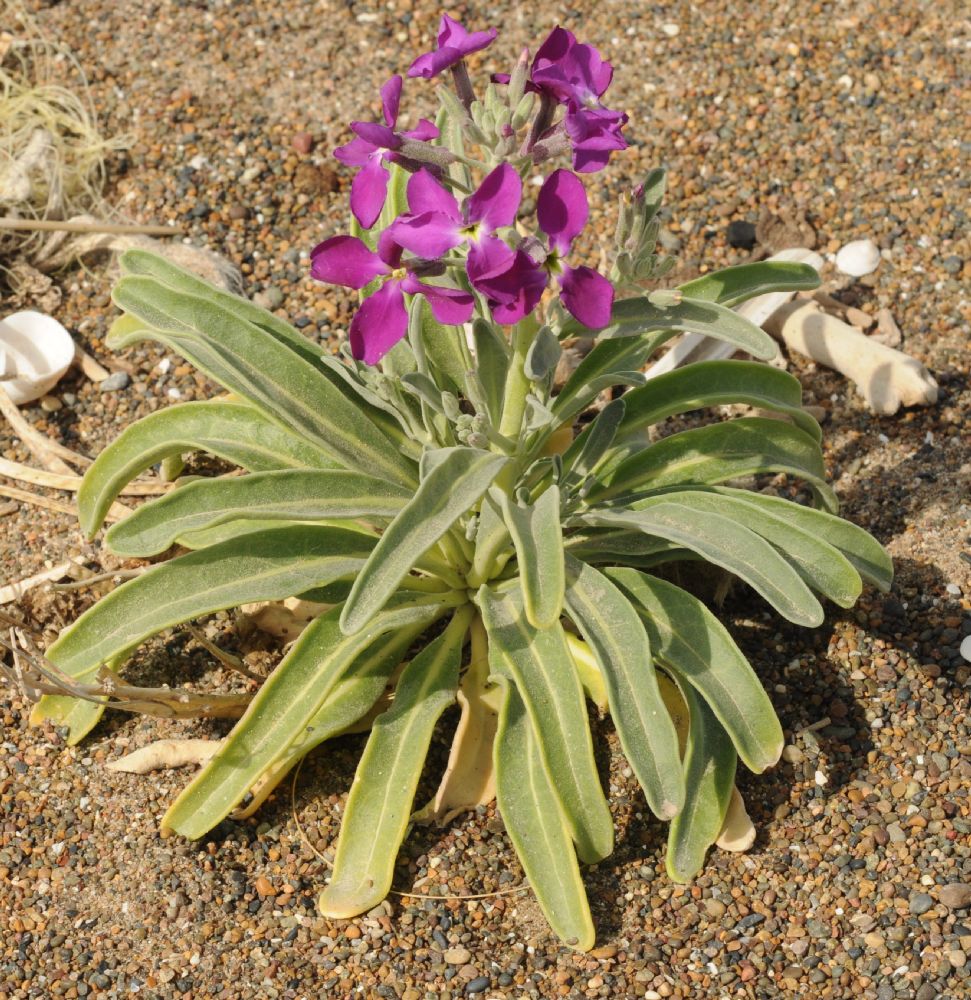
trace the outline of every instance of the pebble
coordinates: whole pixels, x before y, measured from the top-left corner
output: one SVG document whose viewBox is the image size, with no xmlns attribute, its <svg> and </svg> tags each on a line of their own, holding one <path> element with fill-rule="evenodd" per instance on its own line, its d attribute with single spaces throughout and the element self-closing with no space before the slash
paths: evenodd
<svg viewBox="0 0 971 1000">
<path fill-rule="evenodd" d="M 959 649 L 960 654 L 963 659 L 971 664 L 971 634 L 962 639 Z"/>
<path fill-rule="evenodd" d="M 873 336 L 886 346 L 899 347 L 902 342 L 902 334 L 890 310 L 884 307 L 877 311 L 877 332 Z"/>
<path fill-rule="evenodd" d="M 869 274 L 876 270 L 880 262 L 881 258 L 879 247 L 870 239 L 852 241 L 843 246 L 836 254 L 835 262 L 837 269 L 843 273 L 852 277 L 861 277 Z"/>
<path fill-rule="evenodd" d="M 743 220 L 734 220 L 727 226 L 727 239 L 730 246 L 741 249 L 751 250 L 756 245 L 756 228 L 753 223 Z"/>
<path fill-rule="evenodd" d="M 971 884 L 965 883 L 952 883 L 939 887 L 938 896 L 941 903 L 951 910 L 971 908 Z"/>
<path fill-rule="evenodd" d="M 949 255 L 942 260 L 941 265 L 945 272 L 951 275 L 957 275 L 962 271 L 964 262 L 959 256 L 953 255 Z"/>
<path fill-rule="evenodd" d="M 935 906 L 935 901 L 929 894 L 923 893 L 918 893 L 911 896 L 909 903 L 909 908 L 911 913 L 918 916 L 927 912 Z"/>
<path fill-rule="evenodd" d="M 466 965 L 471 959 L 471 953 L 467 948 L 461 947 L 454 947 L 446 950 L 443 955 L 444 960 L 448 965 L 461 966 Z"/>
<path fill-rule="evenodd" d="M 313 136 L 308 131 L 300 131 L 295 134 L 292 140 L 292 145 L 296 152 L 302 155 L 310 153 L 314 144 Z"/>
<path fill-rule="evenodd" d="M 99 390 L 103 392 L 111 392 L 125 389 L 131 384 L 131 377 L 127 372 L 119 371 L 111 374 L 98 384 Z"/>
<path fill-rule="evenodd" d="M 846 308 L 846 318 L 850 325 L 862 330 L 867 331 L 873 326 L 876 321 L 876 317 L 860 309 L 853 307 Z"/>
</svg>

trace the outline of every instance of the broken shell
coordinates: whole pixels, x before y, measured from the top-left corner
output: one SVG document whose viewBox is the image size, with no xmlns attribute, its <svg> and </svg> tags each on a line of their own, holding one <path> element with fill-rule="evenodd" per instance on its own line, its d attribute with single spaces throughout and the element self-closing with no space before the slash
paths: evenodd
<svg viewBox="0 0 971 1000">
<path fill-rule="evenodd" d="M 847 275 L 854 277 L 860 277 L 871 273 L 877 269 L 881 259 L 880 250 L 872 240 L 867 239 L 849 242 L 836 253 L 835 263 L 838 270 Z"/>
<path fill-rule="evenodd" d="M 75 350 L 74 342 L 67 330 L 56 319 L 38 312 L 28 310 L 15 313 L 0 321 L 0 382 L 14 404 L 19 406 L 44 396 L 64 374 L 73 361 Z"/>
</svg>

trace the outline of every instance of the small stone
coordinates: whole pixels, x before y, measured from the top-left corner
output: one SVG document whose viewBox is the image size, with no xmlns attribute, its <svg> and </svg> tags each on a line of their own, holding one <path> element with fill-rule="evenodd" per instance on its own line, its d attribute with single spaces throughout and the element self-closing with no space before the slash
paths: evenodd
<svg viewBox="0 0 971 1000">
<path fill-rule="evenodd" d="M 277 890 L 267 877 L 261 876 L 254 882 L 254 887 L 260 896 L 265 896 L 276 895 Z"/>
<path fill-rule="evenodd" d="M 443 957 L 445 962 L 450 965 L 460 966 L 465 965 L 471 960 L 471 953 L 467 948 L 461 947 L 455 947 L 445 950 Z"/>
<path fill-rule="evenodd" d="M 880 262 L 880 250 L 872 240 L 867 239 L 849 242 L 837 252 L 835 262 L 837 269 L 843 273 L 853 277 L 860 277 L 871 273 L 876 270 Z"/>
<path fill-rule="evenodd" d="M 951 965 L 957 968 L 963 968 L 967 961 L 967 959 L 965 952 L 961 950 L 952 950 L 947 953 L 947 958 Z"/>
<path fill-rule="evenodd" d="M 313 147 L 313 136 L 308 132 L 302 131 L 296 133 L 292 140 L 292 145 L 295 151 L 302 155 L 308 154 Z"/>
<path fill-rule="evenodd" d="M 238 203 L 235 203 L 229 207 L 228 212 L 230 219 L 238 221 L 246 219 L 248 215 L 248 210 L 245 206 Z"/>
<path fill-rule="evenodd" d="M 807 952 L 810 946 L 810 942 L 809 938 L 800 938 L 791 942 L 788 947 L 791 952 L 795 957 L 800 958 Z"/>
<path fill-rule="evenodd" d="M 668 37 L 672 38 L 678 36 L 680 32 L 680 28 L 678 24 L 674 23 L 664 23 L 661 28 L 662 32 Z"/>
<path fill-rule="evenodd" d="M 789 744 L 784 747 L 782 753 L 782 758 L 788 763 L 795 765 L 801 763 L 805 758 L 803 753 L 796 745 Z"/>
<path fill-rule="evenodd" d="M 466 994 L 471 995 L 477 994 L 485 991 L 489 986 L 491 981 L 488 976 L 481 976 L 470 981 L 467 985 L 465 990 Z"/>
<path fill-rule="evenodd" d="M 892 823 L 887 826 L 886 831 L 890 842 L 895 843 L 902 843 L 906 841 L 906 835 L 898 823 Z"/>
<path fill-rule="evenodd" d="M 961 643 L 959 651 L 962 658 L 968 662 L 971 662 L 971 636 L 966 636 Z"/>
<path fill-rule="evenodd" d="M 108 392 L 121 390 L 127 388 L 131 381 L 129 374 L 123 371 L 119 371 L 112 374 L 99 383 L 99 390 L 103 392 Z"/>
<path fill-rule="evenodd" d="M 61 409 L 63 405 L 62 401 L 54 396 L 46 395 L 40 399 L 40 407 L 46 412 L 55 412 Z"/>
<path fill-rule="evenodd" d="M 911 913 L 918 916 L 924 914 L 934 907 L 935 903 L 934 899 L 929 895 L 925 893 L 917 893 L 910 898 L 909 907 Z"/>
<path fill-rule="evenodd" d="M 874 339 L 886 346 L 897 347 L 902 343 L 902 334 L 890 311 L 882 307 L 877 314 L 877 332 L 871 335 Z"/>
<path fill-rule="evenodd" d="M 938 995 L 937 990 L 931 983 L 927 983 L 925 982 L 918 990 L 915 996 L 915 1000 L 936 1000 Z"/>
<path fill-rule="evenodd" d="M 941 263 L 942 268 L 949 274 L 956 275 L 961 272 L 963 265 L 963 259 L 956 255 L 950 255 L 943 259 Z"/>
<path fill-rule="evenodd" d="M 938 897 L 941 903 L 950 909 L 964 909 L 971 906 L 971 884 L 963 883 L 953 883 L 940 887 Z"/>
<path fill-rule="evenodd" d="M 350 940 L 355 940 L 360 938 L 362 934 L 361 929 L 355 924 L 350 924 L 344 931 L 345 936 Z"/>
<path fill-rule="evenodd" d="M 853 307 L 846 308 L 846 317 L 848 322 L 853 326 L 865 331 L 870 329 L 873 325 L 875 321 L 875 317 L 868 313 L 860 309 Z"/>
<path fill-rule="evenodd" d="M 743 220 L 732 220 L 727 229 L 727 239 L 730 246 L 736 248 L 750 250 L 756 245 L 756 228 L 753 223 Z"/>
<path fill-rule="evenodd" d="M 726 907 L 724 903 L 717 899 L 706 899 L 703 904 L 708 915 L 716 920 L 720 919 L 726 913 Z"/>
</svg>

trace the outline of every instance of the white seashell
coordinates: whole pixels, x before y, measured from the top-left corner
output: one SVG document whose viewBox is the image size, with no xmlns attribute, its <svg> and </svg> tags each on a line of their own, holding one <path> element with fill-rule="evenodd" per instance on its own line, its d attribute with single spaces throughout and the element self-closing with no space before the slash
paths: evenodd
<svg viewBox="0 0 971 1000">
<path fill-rule="evenodd" d="M 63 325 L 51 317 L 35 311 L 28 310 L 15 313 L 0 321 L 0 383 L 15 405 L 19 406 L 45 395 L 64 374 L 73 361 L 75 350 L 73 339 Z"/>
<path fill-rule="evenodd" d="M 880 250 L 872 240 L 867 239 L 849 242 L 836 253 L 835 263 L 838 270 L 847 275 L 854 277 L 860 277 L 871 273 L 877 269 L 881 259 Z"/>
</svg>

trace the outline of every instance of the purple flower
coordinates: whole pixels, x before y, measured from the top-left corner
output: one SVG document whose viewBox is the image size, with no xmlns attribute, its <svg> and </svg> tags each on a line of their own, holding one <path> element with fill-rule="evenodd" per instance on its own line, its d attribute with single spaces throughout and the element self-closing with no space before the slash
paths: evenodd
<svg viewBox="0 0 971 1000">
<path fill-rule="evenodd" d="M 395 131 L 403 82 L 401 75 L 395 75 L 380 88 L 385 124 L 352 122 L 351 127 L 356 134 L 355 138 L 335 151 L 335 157 L 345 164 L 362 168 L 352 182 L 350 202 L 353 214 L 364 229 L 370 229 L 377 221 L 386 200 L 388 177 L 385 163 L 394 159 L 396 150 L 402 145 L 402 138 L 426 141 L 439 137 L 438 129 L 430 121 L 420 119 L 417 129 L 400 134 Z"/>
<path fill-rule="evenodd" d="M 378 279 L 383 283 L 362 302 L 352 321 L 349 334 L 353 357 L 370 365 L 377 364 L 392 347 L 406 335 L 408 323 L 404 295 L 424 294 L 436 319 L 443 324 L 462 324 L 470 319 L 473 307 L 473 297 L 463 290 L 423 283 L 413 273 L 409 262 L 402 263 L 402 249 L 386 230 L 379 238 L 377 252 L 372 251 L 356 236 L 335 236 L 317 245 L 311 253 L 312 275 L 317 280 L 360 290 Z"/>
<path fill-rule="evenodd" d="M 574 170 L 581 173 L 600 171 L 607 165 L 611 152 L 626 149 L 628 144 L 620 131 L 629 118 L 626 114 L 605 108 L 581 108 L 570 106 L 563 123 L 572 145 L 572 161 Z"/>
<path fill-rule="evenodd" d="M 595 270 L 585 266 L 572 267 L 562 260 L 571 251 L 573 242 L 585 226 L 589 210 L 584 185 L 572 172 L 560 169 L 550 175 L 544 183 L 537 200 L 537 217 L 540 228 L 548 239 L 548 249 L 537 241 L 528 242 L 517 251 L 509 251 L 505 269 L 498 269 L 476 285 L 489 299 L 495 319 L 504 324 L 518 322 L 538 304 L 549 277 L 555 277 L 559 285 L 561 301 L 574 317 L 591 329 L 603 328 L 610 323 L 614 292 L 612 284 Z"/>
<path fill-rule="evenodd" d="M 487 47 L 497 37 L 497 29 L 493 28 L 486 31 L 468 33 L 460 23 L 446 15 L 442 15 L 437 38 L 437 49 L 419 56 L 411 65 L 408 71 L 408 77 L 422 77 L 428 79 L 457 64 L 466 56 Z"/>
<path fill-rule="evenodd" d="M 407 192 L 411 214 L 399 218 L 390 227 L 394 240 L 401 246 L 422 258 L 434 259 L 465 242 L 470 245 L 467 268 L 470 279 L 475 284 L 482 278 L 508 266 L 509 249 L 495 234 L 497 229 L 514 225 L 522 193 L 522 180 L 512 165 L 503 163 L 494 169 L 460 207 L 453 195 L 443 187 L 426 170 L 418 170 L 409 180 Z"/>
</svg>

